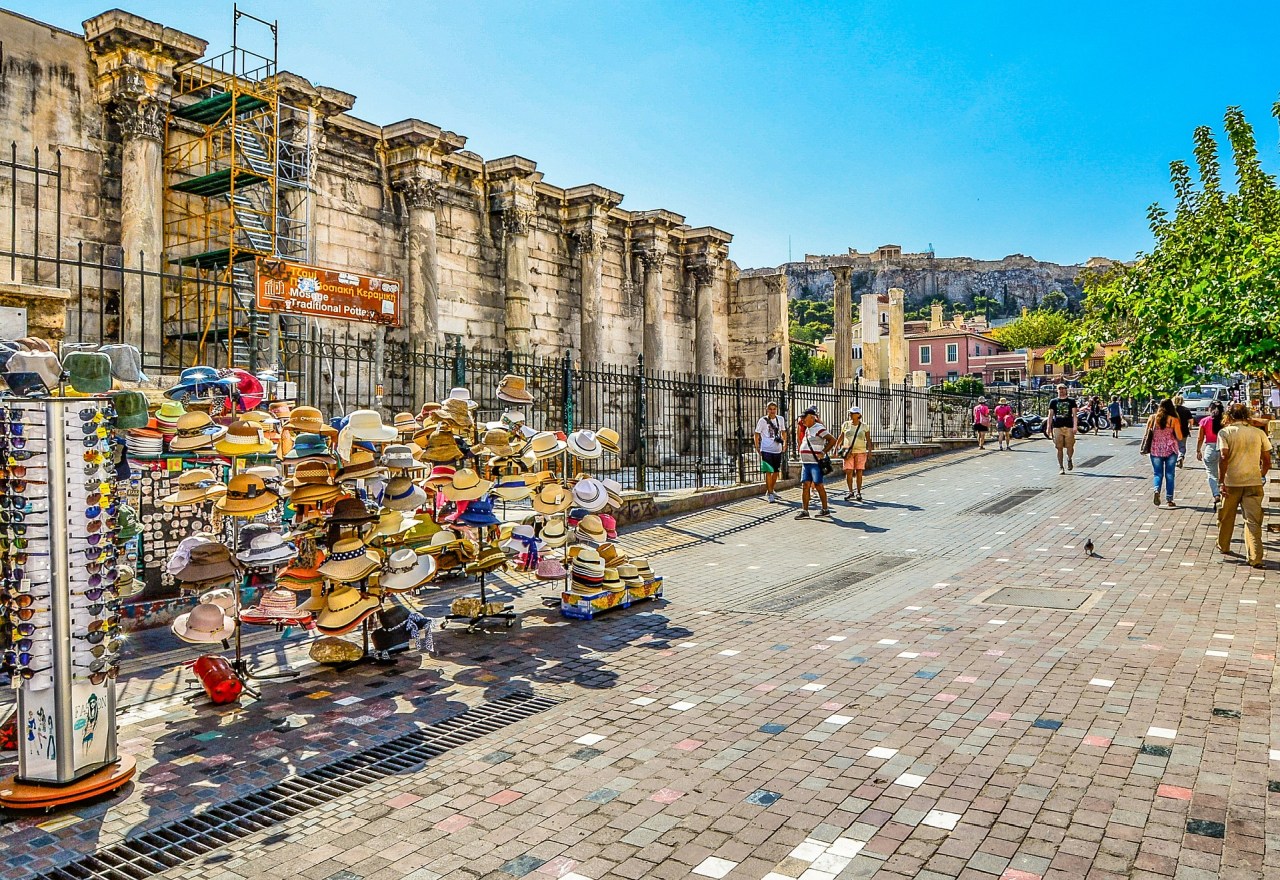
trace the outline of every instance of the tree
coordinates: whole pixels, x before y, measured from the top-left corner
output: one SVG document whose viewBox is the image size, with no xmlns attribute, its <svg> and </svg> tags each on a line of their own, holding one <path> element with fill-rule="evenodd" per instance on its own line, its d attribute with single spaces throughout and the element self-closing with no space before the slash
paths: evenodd
<svg viewBox="0 0 1280 880">
<path fill-rule="evenodd" d="M 974 377 L 960 377 L 953 380 L 947 380 L 934 387 L 934 390 L 940 393 L 947 394 L 978 396 L 984 394 L 985 386 L 981 379 Z"/>
<path fill-rule="evenodd" d="M 1153 249 L 1133 263 L 1083 275 L 1086 297 L 1083 319 L 1050 355 L 1057 362 L 1083 361 L 1100 342 L 1123 338 L 1128 346 L 1087 378 L 1092 386 L 1137 395 L 1165 393 L 1193 379 L 1199 367 L 1214 372 L 1265 373 L 1280 382 L 1280 192 L 1273 177 L 1261 169 L 1253 130 L 1238 107 L 1229 107 L 1223 124 L 1231 150 L 1236 188 L 1231 194 L 1222 189 L 1217 142 L 1209 127 L 1197 128 L 1193 139 L 1199 186 L 1194 185 L 1188 164 L 1179 160 L 1170 164 L 1176 203 L 1172 217 L 1157 204 L 1147 210 L 1155 242 Z M 1279 102 L 1271 112 L 1280 119 Z"/>
<path fill-rule="evenodd" d="M 1056 345 L 1072 327 L 1072 320 L 1065 312 L 1041 309 L 1031 311 L 1011 322 L 994 330 L 991 335 L 1002 344 L 1012 349 L 1042 347 Z"/>
<path fill-rule="evenodd" d="M 1069 305 L 1067 296 L 1061 290 L 1054 290 L 1046 293 L 1042 301 L 1042 308 L 1054 311 L 1065 311 Z"/>
<path fill-rule="evenodd" d="M 832 358 L 817 354 L 808 346 L 793 343 L 790 348 L 791 360 L 791 380 L 794 384 L 809 385 L 830 385 L 834 374 L 834 363 Z"/>
</svg>

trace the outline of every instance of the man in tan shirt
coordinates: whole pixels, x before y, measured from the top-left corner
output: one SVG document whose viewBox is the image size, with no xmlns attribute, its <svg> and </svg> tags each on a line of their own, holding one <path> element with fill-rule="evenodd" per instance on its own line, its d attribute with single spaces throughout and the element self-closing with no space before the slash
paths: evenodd
<svg viewBox="0 0 1280 880">
<path fill-rule="evenodd" d="M 1219 513 L 1218 548 L 1223 555 L 1233 555 L 1230 548 L 1235 525 L 1237 505 L 1243 510 L 1245 525 L 1245 543 L 1249 564 L 1255 568 L 1263 568 L 1262 517 L 1263 485 L 1272 463 L 1269 438 L 1265 432 L 1251 424 L 1249 408 L 1244 403 L 1230 405 L 1228 412 L 1229 423 L 1217 434 L 1220 457 L 1218 466 L 1222 500 L 1222 507 Z"/>
</svg>

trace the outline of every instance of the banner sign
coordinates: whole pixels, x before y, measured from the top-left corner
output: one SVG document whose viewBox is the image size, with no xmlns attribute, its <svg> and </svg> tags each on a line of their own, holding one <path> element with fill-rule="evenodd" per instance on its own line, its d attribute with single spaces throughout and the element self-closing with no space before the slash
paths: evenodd
<svg viewBox="0 0 1280 880">
<path fill-rule="evenodd" d="M 400 323 L 400 297 L 402 286 L 400 280 L 314 267 L 273 258 L 257 258 L 256 306 L 259 310 L 342 320 L 355 321 L 396 326 Z"/>
</svg>

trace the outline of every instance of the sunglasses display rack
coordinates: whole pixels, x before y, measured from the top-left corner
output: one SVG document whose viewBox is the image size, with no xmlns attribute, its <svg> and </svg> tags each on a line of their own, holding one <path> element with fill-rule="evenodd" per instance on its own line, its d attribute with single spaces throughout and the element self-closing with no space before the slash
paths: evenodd
<svg viewBox="0 0 1280 880">
<path fill-rule="evenodd" d="M 115 683 L 121 645 L 115 585 L 118 559 L 125 554 L 116 530 L 116 463 L 121 452 L 114 430 L 113 412 L 109 399 L 48 397 L 36 399 L 1 398 L 6 465 L 3 486 L 5 621 L 6 660 L 17 690 L 19 738 L 18 774 L 0 782 L 0 804 L 12 808 L 43 808 L 95 796 L 125 784 L 133 775 L 135 762 L 117 752 Z"/>
</svg>

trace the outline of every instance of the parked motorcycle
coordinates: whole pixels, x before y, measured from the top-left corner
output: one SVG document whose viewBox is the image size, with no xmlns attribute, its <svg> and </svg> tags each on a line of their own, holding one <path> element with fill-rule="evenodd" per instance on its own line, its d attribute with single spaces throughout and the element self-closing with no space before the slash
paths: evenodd
<svg viewBox="0 0 1280 880">
<path fill-rule="evenodd" d="M 1032 414 L 1025 414 L 1017 417 L 1010 432 L 1011 436 L 1016 439 L 1023 439 L 1043 433 L 1044 419 L 1040 416 Z"/>
</svg>

